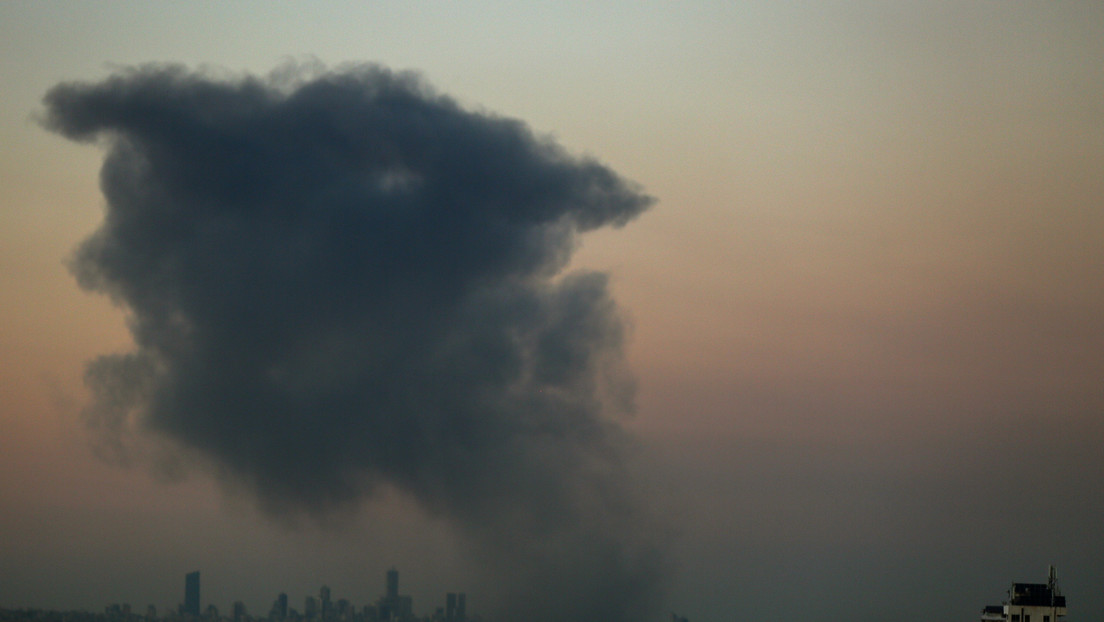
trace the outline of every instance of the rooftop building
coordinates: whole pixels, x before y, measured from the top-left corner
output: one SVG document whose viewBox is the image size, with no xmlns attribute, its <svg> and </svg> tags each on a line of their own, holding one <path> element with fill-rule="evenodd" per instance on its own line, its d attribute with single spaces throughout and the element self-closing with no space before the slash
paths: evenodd
<svg viewBox="0 0 1104 622">
<path fill-rule="evenodd" d="M 983 622 L 1057 622 L 1066 615 L 1066 599 L 1057 586 L 1055 569 L 1051 565 L 1048 572 L 1048 579 L 1046 583 L 1013 583 L 1008 592 L 1008 600 L 1000 606 L 992 605 L 986 606 L 982 611 L 980 619 Z"/>
</svg>

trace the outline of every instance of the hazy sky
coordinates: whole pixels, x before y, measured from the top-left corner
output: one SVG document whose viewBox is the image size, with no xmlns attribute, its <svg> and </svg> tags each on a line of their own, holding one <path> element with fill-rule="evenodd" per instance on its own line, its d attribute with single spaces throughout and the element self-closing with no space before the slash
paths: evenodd
<svg viewBox="0 0 1104 622">
<path fill-rule="evenodd" d="M 443 605 L 444 591 L 468 591 L 470 610 L 480 611 L 480 585 L 450 523 L 427 516 L 404 494 L 386 494 L 332 529 L 294 528 L 262 516 L 249 493 L 224 487 L 202 467 L 178 482 L 96 459 L 79 415 L 91 398 L 81 379 L 88 361 L 133 349 L 124 313 L 104 297 L 81 290 L 66 265 L 76 246 L 98 227 L 105 201 L 98 184 L 103 149 L 71 142 L 39 126 L 45 92 L 62 81 L 100 81 L 120 67 L 160 60 L 263 75 L 289 59 L 375 63 L 414 71 L 467 108 L 520 119 L 577 155 L 592 156 L 657 199 L 652 207 L 626 227 L 585 233 L 572 265 L 610 274 L 609 292 L 630 320 L 625 353 L 637 382 L 636 413 L 623 424 L 640 442 L 632 466 L 652 511 L 670 518 L 673 577 L 665 606 L 697 622 L 726 619 L 975 619 L 982 605 L 998 603 L 1011 581 L 1044 581 L 1047 564 L 1056 564 L 1073 622 L 1104 616 L 1104 537 L 1104 204 L 1104 4 L 1016 1 L 783 3 L 765 2 L 605 3 L 326 4 L 2 3 L 0 21 L 0 396 L 0 606 L 98 609 L 111 602 L 176 606 L 186 571 L 202 570 L 204 599 L 226 610 L 239 597 L 258 615 L 284 590 L 297 608 L 323 584 L 360 605 L 382 594 L 384 570 L 396 564 L 419 612 Z"/>
</svg>

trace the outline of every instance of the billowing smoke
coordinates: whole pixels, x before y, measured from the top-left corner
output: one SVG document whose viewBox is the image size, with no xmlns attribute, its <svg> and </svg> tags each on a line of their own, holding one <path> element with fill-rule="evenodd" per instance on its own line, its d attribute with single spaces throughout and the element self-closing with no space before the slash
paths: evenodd
<svg viewBox="0 0 1104 622">
<path fill-rule="evenodd" d="M 127 311 L 136 350 L 93 360 L 86 374 L 95 398 L 85 415 L 104 447 L 123 460 L 144 454 L 200 456 L 232 484 L 254 492 L 263 510 L 276 516 L 325 516 L 355 508 L 381 484 L 407 492 L 432 514 L 447 519 L 479 555 L 483 569 L 508 587 L 496 597 L 498 619 L 623 621 L 651 618 L 664 562 L 651 520 L 632 491 L 623 461 L 627 438 L 617 419 L 632 402 L 632 384 L 622 362 L 624 326 L 601 273 L 563 273 L 581 231 L 627 223 L 652 201 L 600 163 L 571 156 L 549 139 L 535 136 L 519 121 L 466 110 L 413 75 L 368 65 L 336 71 L 283 69 L 267 77 L 217 76 L 176 66 L 146 66 L 118 72 L 100 83 L 62 83 L 46 94 L 46 126 L 74 140 L 99 140 L 108 150 L 100 178 L 107 208 L 102 226 L 77 249 L 71 266 L 82 287 L 106 294 Z"/>
</svg>

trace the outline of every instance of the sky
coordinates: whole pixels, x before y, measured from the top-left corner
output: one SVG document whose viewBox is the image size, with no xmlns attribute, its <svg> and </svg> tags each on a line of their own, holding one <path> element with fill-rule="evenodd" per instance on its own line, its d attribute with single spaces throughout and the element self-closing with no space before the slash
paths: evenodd
<svg viewBox="0 0 1104 622">
<path fill-rule="evenodd" d="M 357 475 L 380 475 L 372 494 L 337 495 L 336 512 L 287 511 L 279 477 L 221 447 L 164 406 L 147 415 L 163 436 L 137 441 L 162 459 L 120 461 L 86 423 L 104 396 L 84 380 L 87 365 L 161 347 L 143 331 L 141 297 L 111 297 L 77 283 L 82 265 L 109 280 L 124 278 L 76 251 L 122 202 L 99 183 L 110 140 L 83 142 L 47 120 L 46 94 L 62 83 L 98 84 L 144 63 L 178 63 L 215 81 L 262 76 L 290 63 L 336 70 L 365 62 L 418 73 L 435 95 L 422 102 L 480 141 L 505 117 L 525 123 L 520 145 L 559 143 L 563 152 L 526 151 L 519 168 L 585 180 L 608 170 L 624 182 L 624 199 L 565 216 L 576 227 L 535 247 L 546 271 L 524 272 L 522 291 L 550 313 L 577 299 L 607 337 L 581 360 L 621 355 L 617 370 L 631 375 L 632 408 L 594 407 L 587 382 L 571 386 L 587 419 L 611 431 L 578 446 L 604 470 L 609 448 L 625 480 L 574 457 L 551 500 L 571 505 L 584 484 L 616 482 L 633 513 L 608 500 L 578 507 L 581 534 L 641 551 L 640 531 L 662 567 L 646 598 L 659 619 L 672 610 L 694 621 L 803 616 L 818 620 L 975 619 L 982 606 L 999 603 L 1011 582 L 1042 582 L 1054 564 L 1074 621 L 1103 617 L 1104 523 L 1104 209 L 1104 6 L 1090 2 L 763 2 L 406 4 L 236 4 L 0 3 L 0 377 L 0 606 L 99 609 L 110 602 L 176 607 L 187 571 L 203 572 L 203 599 L 226 611 L 235 599 L 262 615 L 282 590 L 297 608 L 322 585 L 360 605 L 380 596 L 385 570 L 396 565 L 418 612 L 442 606 L 446 591 L 466 591 L 472 612 L 501 600 L 503 568 L 515 563 L 473 517 L 495 517 L 491 529 L 514 524 L 494 503 L 529 505 L 515 492 L 479 497 L 482 515 L 424 484 L 420 462 L 403 472 L 351 453 Z M 523 520 L 514 540 L 524 553 L 547 532 Z M 516 162 L 480 158 L 475 165 L 513 179 Z M 133 133 L 125 114 L 101 125 Z M 288 485 L 310 507 L 314 488 Z M 537 457 L 517 463 L 546 476 Z M 589 272 L 591 281 L 565 279 L 572 270 Z"/>
</svg>

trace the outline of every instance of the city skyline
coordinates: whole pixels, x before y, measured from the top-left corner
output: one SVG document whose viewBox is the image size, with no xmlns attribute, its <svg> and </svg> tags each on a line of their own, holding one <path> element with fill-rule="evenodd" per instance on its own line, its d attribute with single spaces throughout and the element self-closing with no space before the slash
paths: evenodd
<svg viewBox="0 0 1104 622">
<path fill-rule="evenodd" d="M 235 622 L 245 622 L 249 620 L 267 620 L 271 622 L 295 621 L 340 622 L 414 622 L 420 620 L 436 622 L 464 622 L 482 619 L 477 615 L 471 618 L 467 613 L 467 593 L 447 591 L 440 603 L 430 602 L 428 611 L 420 613 L 414 608 L 412 598 L 399 592 L 399 574 L 397 568 L 391 566 L 386 573 L 385 586 L 378 597 L 359 606 L 343 597 L 335 598 L 328 585 L 323 585 L 314 593 L 305 593 L 301 610 L 292 606 L 287 592 L 280 591 L 266 612 L 248 607 L 243 601 L 237 599 L 221 608 L 218 603 L 202 601 L 201 571 L 192 571 L 184 575 L 183 597 L 179 605 L 159 607 L 152 603 L 141 606 L 130 603 L 106 603 L 102 609 L 109 619 L 174 620 L 231 620 Z M 43 611 L 65 612 L 44 607 Z M 84 613 L 97 613 L 83 609 L 78 611 Z"/>
</svg>

